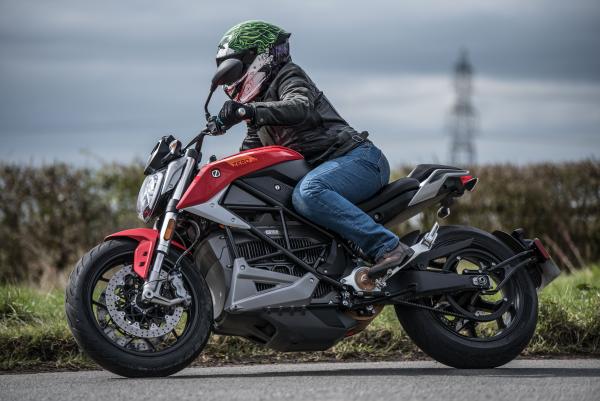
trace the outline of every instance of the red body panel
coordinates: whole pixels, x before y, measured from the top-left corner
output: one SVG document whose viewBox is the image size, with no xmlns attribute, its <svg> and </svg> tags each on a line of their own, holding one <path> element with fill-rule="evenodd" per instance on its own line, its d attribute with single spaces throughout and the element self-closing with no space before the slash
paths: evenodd
<svg viewBox="0 0 600 401">
<path fill-rule="evenodd" d="M 138 228 L 121 231 L 113 234 L 106 237 L 104 241 L 114 238 L 124 237 L 133 239 L 139 242 L 139 243 L 134 253 L 134 259 L 133 268 L 134 272 L 144 279 L 147 278 L 156 243 L 158 240 L 159 234 L 158 230 L 146 228 Z M 171 243 L 181 249 L 185 250 L 185 247 L 181 244 L 175 241 L 171 241 Z"/>
<path fill-rule="evenodd" d="M 203 166 L 190 185 L 178 203 L 177 208 L 181 209 L 206 202 L 231 183 L 238 178 L 273 165 L 287 161 L 303 159 L 302 155 L 295 151 L 285 147 L 277 146 L 267 146 L 259 148 L 247 150 Z"/>
</svg>

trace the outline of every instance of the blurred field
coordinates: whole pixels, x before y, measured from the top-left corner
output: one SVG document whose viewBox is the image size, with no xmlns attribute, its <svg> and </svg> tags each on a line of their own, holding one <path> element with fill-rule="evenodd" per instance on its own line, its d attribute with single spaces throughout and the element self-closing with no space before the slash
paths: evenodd
<svg viewBox="0 0 600 401">
<path fill-rule="evenodd" d="M 67 327 L 63 309 L 63 290 L 43 291 L 22 286 L 0 286 L 0 370 L 55 369 L 69 369 L 92 368 L 97 366 L 80 353 Z M 546 356 L 566 354 L 600 357 L 600 265 L 596 265 L 569 275 L 562 275 L 541 294 L 540 305 L 540 318 L 535 336 L 523 355 L 530 356 Z M 196 364 L 254 363 L 279 361 L 376 360 L 425 358 L 404 333 L 396 319 L 393 309 L 388 306 L 364 332 L 342 341 L 329 351 L 309 353 L 279 353 L 262 348 L 240 338 L 214 336 Z"/>
<path fill-rule="evenodd" d="M 143 177 L 141 164 L 121 165 L 107 165 L 97 170 L 82 169 L 60 164 L 38 167 L 0 164 L 0 275 L 0 283 L 28 283 L 48 288 L 57 285 L 64 285 L 64 279 L 79 257 L 108 234 L 119 230 L 143 225 L 135 216 L 135 200 Z M 600 162 L 595 160 L 557 164 L 538 164 L 525 166 L 503 165 L 484 165 L 470 168 L 471 172 L 481 178 L 475 192 L 462 197 L 452 209 L 452 215 L 443 223 L 472 225 L 486 230 L 524 228 L 532 235 L 542 238 L 561 267 L 571 272 L 587 264 L 600 261 Z M 415 229 L 428 229 L 435 218 L 435 209 L 397 227 L 399 233 L 406 233 Z M 408 174 L 410 167 L 396 169 L 395 178 Z"/>
</svg>

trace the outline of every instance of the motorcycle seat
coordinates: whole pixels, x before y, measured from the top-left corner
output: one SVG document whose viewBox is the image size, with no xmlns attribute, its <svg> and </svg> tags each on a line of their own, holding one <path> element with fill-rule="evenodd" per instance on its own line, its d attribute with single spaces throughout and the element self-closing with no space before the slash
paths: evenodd
<svg viewBox="0 0 600 401">
<path fill-rule="evenodd" d="M 438 169 L 460 170 L 464 169 L 452 166 L 436 164 L 419 164 L 409 173 L 408 177 L 418 180 L 420 182 L 424 181 L 432 172 Z"/>
<path fill-rule="evenodd" d="M 381 191 L 365 201 L 361 202 L 357 206 L 364 211 L 371 211 L 397 197 L 401 194 L 409 191 L 418 189 L 420 182 L 416 179 L 407 177 L 405 178 L 401 178 L 383 187 Z"/>
</svg>

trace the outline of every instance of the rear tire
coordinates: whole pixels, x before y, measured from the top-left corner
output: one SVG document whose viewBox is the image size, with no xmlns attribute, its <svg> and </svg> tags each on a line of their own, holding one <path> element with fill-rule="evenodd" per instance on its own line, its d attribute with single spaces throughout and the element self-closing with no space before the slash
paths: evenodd
<svg viewBox="0 0 600 401">
<path fill-rule="evenodd" d="M 133 255 L 138 243 L 128 239 L 113 239 L 100 244 L 85 254 L 77 264 L 70 276 L 66 294 L 65 308 L 69 326 L 80 348 L 92 359 L 104 368 L 118 375 L 129 377 L 147 377 L 168 376 L 188 366 L 201 352 L 210 336 L 213 322 L 212 302 L 209 290 L 203 277 L 190 260 L 184 258 L 180 264 L 182 273 L 190 294 L 194 299 L 190 327 L 186 327 L 185 334 L 172 347 L 155 353 L 149 352 L 143 353 L 131 351 L 112 342 L 104 333 L 98 323 L 92 307 L 92 293 L 100 275 L 116 262 L 133 263 Z M 173 264 L 178 255 L 178 251 L 172 250 L 164 260 Z"/>
<path fill-rule="evenodd" d="M 408 306 L 396 305 L 395 308 L 398 319 L 408 335 L 420 349 L 435 360 L 451 367 L 469 369 L 494 368 L 505 364 L 517 357 L 530 341 L 536 328 L 538 303 L 536 289 L 531 279 L 525 270 L 520 270 L 514 274 L 508 282 L 517 287 L 521 296 L 515 320 L 498 339 L 491 338 L 484 341 L 464 337 L 445 326 L 435 312 Z M 475 228 L 458 226 L 445 226 L 440 228 L 436 245 L 460 241 L 469 238 L 474 238 L 472 248 L 484 250 L 495 257 L 499 261 L 506 259 L 515 254 L 495 237 L 488 233 Z"/>
</svg>

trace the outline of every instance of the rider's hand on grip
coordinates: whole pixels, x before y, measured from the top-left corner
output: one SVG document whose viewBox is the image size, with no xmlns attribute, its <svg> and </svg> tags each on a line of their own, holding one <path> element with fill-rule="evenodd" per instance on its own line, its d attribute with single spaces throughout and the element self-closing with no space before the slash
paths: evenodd
<svg viewBox="0 0 600 401">
<path fill-rule="evenodd" d="M 234 101 L 229 100 L 224 103 L 222 108 L 219 112 L 218 119 L 227 129 L 234 125 L 239 123 L 244 120 L 252 120 L 254 117 L 254 109 L 252 106 Z"/>
</svg>

